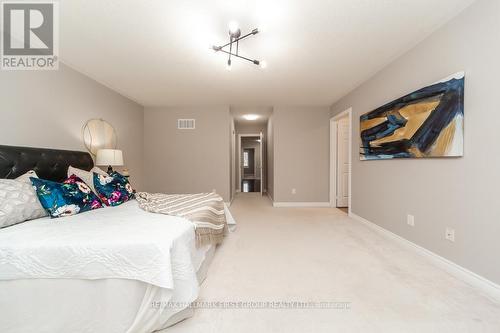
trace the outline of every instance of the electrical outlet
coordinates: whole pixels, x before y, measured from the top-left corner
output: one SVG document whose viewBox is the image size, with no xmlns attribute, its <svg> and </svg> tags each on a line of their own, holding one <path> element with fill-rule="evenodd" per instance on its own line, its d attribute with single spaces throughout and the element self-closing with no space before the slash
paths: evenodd
<svg viewBox="0 0 500 333">
<path fill-rule="evenodd" d="M 451 228 L 447 227 L 445 233 L 445 239 L 451 242 L 455 242 L 455 230 Z"/>
<path fill-rule="evenodd" d="M 296 194 L 296 190 L 294 187 L 291 191 L 292 194 Z"/>
<path fill-rule="evenodd" d="M 415 225 L 415 217 L 412 215 L 408 214 L 407 217 L 407 224 L 410 226 L 414 227 Z"/>
</svg>

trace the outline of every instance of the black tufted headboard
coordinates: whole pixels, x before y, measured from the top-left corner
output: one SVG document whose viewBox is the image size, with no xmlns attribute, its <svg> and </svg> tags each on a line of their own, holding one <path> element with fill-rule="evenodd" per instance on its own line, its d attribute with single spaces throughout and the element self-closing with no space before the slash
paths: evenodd
<svg viewBox="0 0 500 333">
<path fill-rule="evenodd" d="M 64 180 L 67 176 L 67 170 L 70 165 L 85 170 L 90 170 L 93 166 L 93 161 L 89 153 L 77 151 L 22 147 L 6 146 L 0 145 L 0 178 L 15 178 L 25 173 L 30 170 L 34 170 L 40 178 L 60 182 Z"/>
</svg>

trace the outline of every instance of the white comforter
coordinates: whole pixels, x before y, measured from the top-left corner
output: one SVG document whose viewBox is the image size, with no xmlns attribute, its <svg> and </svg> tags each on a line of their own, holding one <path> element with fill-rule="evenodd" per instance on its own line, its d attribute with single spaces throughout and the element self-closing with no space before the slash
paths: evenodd
<svg viewBox="0 0 500 333">
<path fill-rule="evenodd" d="M 45 218 L 27 222 L 0 230 L 0 280 L 55 278 L 90 279 L 120 278 L 142 281 L 158 287 L 172 289 L 175 274 L 185 280 L 193 281 L 192 285 L 197 286 L 196 273 L 191 257 L 194 246 L 194 226 L 188 221 L 181 218 L 149 213 L 141 210 L 135 200 L 119 206 L 101 209 L 64 218 L 56 219 Z"/>
<path fill-rule="evenodd" d="M 199 283 L 204 276 L 213 248 L 210 244 L 202 248 L 195 248 L 194 224 L 181 218 L 145 212 L 139 208 L 137 202 L 133 201 L 114 208 L 106 208 L 58 219 L 45 218 L 27 222 L 0 230 L 0 332 L 19 333 L 71 332 L 76 333 L 139 333 L 152 332 L 168 326 L 191 315 L 193 311 L 186 307 L 198 297 Z M 163 304 L 174 303 L 179 307 L 151 307 L 159 302 Z M 235 226 L 234 220 L 226 206 L 227 222 Z"/>
</svg>

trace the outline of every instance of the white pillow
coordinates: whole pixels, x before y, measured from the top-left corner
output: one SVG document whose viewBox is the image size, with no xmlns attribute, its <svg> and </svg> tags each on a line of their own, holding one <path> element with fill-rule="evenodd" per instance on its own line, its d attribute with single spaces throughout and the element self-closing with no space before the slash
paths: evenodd
<svg viewBox="0 0 500 333">
<path fill-rule="evenodd" d="M 30 185 L 32 184 L 29 178 L 31 177 L 35 178 L 39 178 L 35 171 L 33 170 L 31 170 L 16 178 L 16 180 L 26 183 Z"/>
<path fill-rule="evenodd" d="M 27 183 L 22 180 L 0 179 L 0 228 L 6 227 L 12 225 L 26 221 L 46 216 L 47 212 L 43 209 L 33 188 L 32 185 Z"/>
<path fill-rule="evenodd" d="M 108 176 L 108 174 L 99 168 L 98 167 L 94 167 L 89 171 L 84 170 L 69 166 L 67 173 L 68 178 L 72 175 L 76 176 L 85 182 L 91 189 L 96 195 L 97 193 L 94 186 L 93 178 L 93 174 L 94 172 L 101 175 Z"/>
</svg>

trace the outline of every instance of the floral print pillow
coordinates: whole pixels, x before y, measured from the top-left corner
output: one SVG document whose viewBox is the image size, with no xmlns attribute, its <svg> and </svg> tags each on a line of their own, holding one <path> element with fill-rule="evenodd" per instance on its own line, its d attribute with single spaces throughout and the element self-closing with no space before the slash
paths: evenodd
<svg viewBox="0 0 500 333">
<path fill-rule="evenodd" d="M 66 179 L 63 183 L 59 183 L 32 177 L 29 178 L 42 205 L 52 218 L 68 216 L 103 207 L 102 203 L 98 197 L 92 192 L 89 186 L 76 176 L 74 175 Z"/>
<path fill-rule="evenodd" d="M 134 192 L 127 178 L 117 172 L 111 172 L 108 176 L 94 173 L 94 186 L 100 198 L 105 205 L 110 206 L 117 206 L 129 200 L 134 198 Z"/>
</svg>

